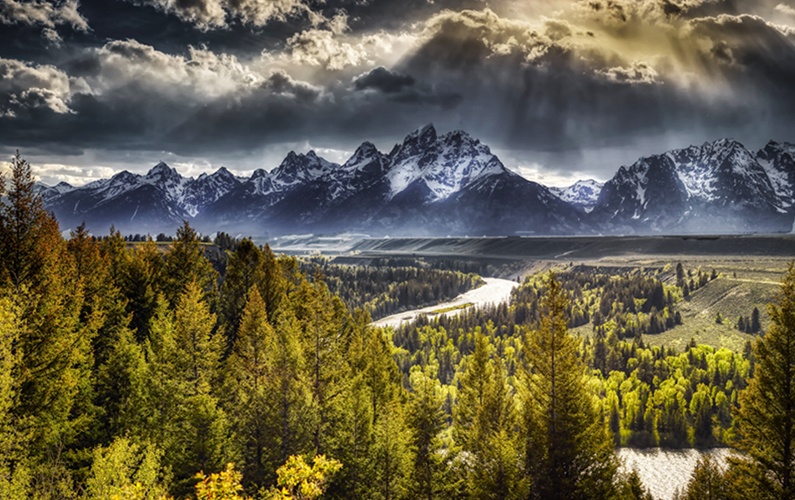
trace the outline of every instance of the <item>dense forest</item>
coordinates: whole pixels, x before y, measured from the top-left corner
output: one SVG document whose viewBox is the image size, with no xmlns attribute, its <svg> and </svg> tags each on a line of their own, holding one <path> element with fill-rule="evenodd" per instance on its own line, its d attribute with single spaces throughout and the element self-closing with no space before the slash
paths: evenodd
<svg viewBox="0 0 795 500">
<path fill-rule="evenodd" d="M 321 256 L 300 260 L 302 271 L 311 276 L 319 275 L 333 294 L 341 298 L 349 308 L 366 310 L 374 320 L 400 312 L 435 304 L 455 297 L 483 284 L 483 280 L 477 274 L 445 269 L 439 269 L 424 265 L 416 261 L 406 261 L 398 263 L 375 261 L 370 265 L 363 266 L 341 265 L 335 264 Z"/>
<path fill-rule="evenodd" d="M 580 267 L 527 279 L 510 304 L 392 331 L 373 328 L 368 310 L 347 306 L 318 272 L 306 275 L 297 259 L 278 255 L 245 239 L 227 249 L 221 273 L 207 257 L 199 235 L 185 223 L 165 250 L 150 239 L 130 245 L 117 231 L 98 239 L 81 226 L 64 239 L 54 218 L 42 209 L 28 163 L 16 156 L 10 178 L 0 188 L 0 499 L 74 499 L 407 498 L 648 499 L 637 475 L 620 473 L 614 445 L 708 446 L 729 443 L 740 452 L 725 471 L 706 458 L 697 468 L 685 498 L 795 498 L 793 446 L 795 427 L 795 266 L 786 274 L 766 332 L 744 354 L 692 344 L 683 352 L 645 347 L 637 334 L 661 331 L 677 324 L 676 301 L 711 279 L 714 273 L 673 269 L 608 273 Z M 590 326 L 593 335 L 576 336 L 569 331 Z"/>
</svg>

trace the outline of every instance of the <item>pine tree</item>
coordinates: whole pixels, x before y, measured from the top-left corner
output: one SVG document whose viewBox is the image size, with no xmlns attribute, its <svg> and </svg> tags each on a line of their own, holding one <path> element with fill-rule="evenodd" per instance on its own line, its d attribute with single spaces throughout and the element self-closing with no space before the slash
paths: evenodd
<svg viewBox="0 0 795 500">
<path fill-rule="evenodd" d="M 219 312 L 222 320 L 226 327 L 229 348 L 235 343 L 243 313 L 247 303 L 249 291 L 255 286 L 263 281 L 262 253 L 250 239 L 243 239 L 239 243 L 235 252 L 231 254 L 226 270 L 226 275 L 220 291 Z M 267 312 L 265 308 L 263 303 L 263 312 Z M 261 302 L 261 294 L 258 290 Z"/>
<path fill-rule="evenodd" d="M 709 452 L 700 457 L 691 475 L 691 478 L 683 495 L 681 500 L 723 500 L 728 498 L 728 486 L 723 472 L 718 464 L 716 459 Z M 745 498 L 752 498 L 748 496 Z"/>
<path fill-rule="evenodd" d="M 305 357 L 305 370 L 311 393 L 315 419 L 313 427 L 315 454 L 324 454 L 333 448 L 334 432 L 340 428 L 335 424 L 343 417 L 345 393 L 349 388 L 346 378 L 348 368 L 345 357 L 345 349 L 348 339 L 343 337 L 345 318 L 349 313 L 338 297 L 333 296 L 322 281 L 310 282 L 303 280 L 291 298 L 295 315 L 301 326 L 302 349 Z"/>
<path fill-rule="evenodd" d="M 375 422 L 375 438 L 373 456 L 373 463 L 375 479 L 373 487 L 372 497 L 385 500 L 398 500 L 406 497 L 409 485 L 409 474 L 411 470 L 410 444 L 411 438 L 410 432 L 406 425 L 404 407 L 399 400 L 395 399 L 387 403 Z"/>
<path fill-rule="evenodd" d="M 335 454 L 346 466 L 329 492 L 330 494 L 353 495 L 357 497 L 373 497 L 376 471 L 374 465 L 374 424 L 386 405 L 399 390 L 399 377 L 387 343 L 384 338 L 382 330 L 371 327 L 369 314 L 358 309 L 346 321 L 344 337 L 350 338 L 346 353 L 350 372 L 347 376 L 350 382 L 350 387 L 346 392 L 342 415 L 345 421 L 342 425 L 343 429 Z"/>
<path fill-rule="evenodd" d="M 19 403 L 19 373 L 22 368 L 22 353 L 16 348 L 20 332 L 19 309 L 10 298 L 0 296 L 0 497 L 14 500 L 28 498 L 25 469 L 21 464 L 24 457 L 26 437 L 16 417 L 16 407 Z"/>
<path fill-rule="evenodd" d="M 216 319 L 209 311 L 209 307 L 202 299 L 203 293 L 195 282 L 190 282 L 179 299 L 175 313 L 169 312 L 166 300 L 159 298 L 150 327 L 150 338 L 147 344 L 147 356 L 151 374 L 150 395 L 151 400 L 149 438 L 164 449 L 163 463 L 173 471 L 175 483 L 174 493 L 185 494 L 191 490 L 194 480 L 193 475 L 197 469 L 218 470 L 230 453 L 228 421 L 212 389 L 220 382 L 220 357 L 223 347 L 220 335 L 212 330 Z"/>
<path fill-rule="evenodd" d="M 204 294 L 199 284 L 195 280 L 186 284 L 184 291 L 179 297 L 175 311 L 174 328 L 177 351 L 177 368 L 184 380 L 188 381 L 194 392 L 199 392 L 203 385 L 210 387 L 219 381 L 220 369 L 220 360 L 223 349 L 223 342 L 220 334 L 214 330 L 216 319 L 215 315 L 211 313 L 209 305 L 203 300 Z"/>
<path fill-rule="evenodd" d="M 132 331 L 126 327 L 118 331 L 105 362 L 98 368 L 96 389 L 98 404 L 103 410 L 103 441 L 108 442 L 115 436 L 128 435 L 145 436 L 149 416 L 147 406 L 149 395 L 149 368 L 146 362 L 143 348 L 135 341 Z"/>
<path fill-rule="evenodd" d="M 427 366 L 424 371 L 416 370 L 412 371 L 411 378 L 412 391 L 407 414 L 407 424 L 412 434 L 411 444 L 414 457 L 411 478 L 411 497 L 431 500 L 435 498 L 440 498 L 444 487 L 442 483 L 445 466 L 442 454 L 440 434 L 444 426 L 444 414 L 442 410 L 442 399 L 438 381 L 432 368 Z"/>
<path fill-rule="evenodd" d="M 756 498 L 795 499 L 795 264 L 790 264 L 781 286 L 776 303 L 769 306 L 771 325 L 765 336 L 756 339 L 753 350 L 755 361 L 754 376 L 739 397 L 740 408 L 736 418 L 740 434 L 737 447 L 745 456 L 736 463 L 735 476 L 747 482 L 752 489 L 747 493 Z"/>
<path fill-rule="evenodd" d="M 55 223 L 51 215 L 44 211 L 41 196 L 35 193 L 35 181 L 30 164 L 21 157 L 18 150 L 12 160 L 10 186 L 6 193 L 6 197 L 0 201 L 0 254 L 4 255 L 0 263 L 0 279 L 9 279 L 14 287 L 18 288 L 23 284 L 36 285 L 43 266 L 44 254 L 48 249 L 42 248 L 40 238 Z M 5 189 L 5 178 L 0 179 Z"/>
<path fill-rule="evenodd" d="M 489 424 L 485 422 L 480 422 L 478 417 L 482 416 L 487 390 L 493 376 L 493 368 L 490 362 L 490 346 L 488 337 L 482 334 L 479 327 L 475 331 L 475 348 L 473 354 L 467 357 L 465 369 L 461 377 L 461 386 L 458 397 L 458 402 L 455 408 L 454 417 L 453 435 L 456 443 L 464 450 L 471 453 L 476 453 L 479 446 L 487 433 L 487 429 L 479 429 L 476 424 Z"/>
<path fill-rule="evenodd" d="M 516 429 L 516 417 L 513 398 L 505 379 L 501 360 L 489 360 L 492 369 L 486 384 L 483 399 L 470 432 L 475 439 L 471 444 L 472 462 L 471 472 L 467 475 L 467 487 L 471 498 L 476 498 L 501 500 L 524 498 L 527 494 L 528 481 L 523 477 Z"/>
<path fill-rule="evenodd" d="M 234 344 L 232 353 L 227 361 L 227 385 L 231 396 L 227 405 L 228 411 L 233 423 L 233 430 L 239 443 L 243 460 L 243 470 L 246 480 L 263 487 L 267 474 L 274 470 L 265 460 L 266 446 L 277 444 L 270 434 L 269 419 L 274 418 L 275 409 L 270 405 L 268 390 L 274 388 L 269 385 L 271 375 L 276 376 L 269 368 L 273 363 L 269 358 L 275 354 L 272 349 L 276 348 L 273 329 L 267 320 L 265 307 L 257 288 L 253 285 L 244 309 L 239 334 Z"/>
<path fill-rule="evenodd" d="M 524 351 L 526 364 L 523 374 L 523 421 L 525 445 L 525 466 L 533 481 L 532 495 L 536 498 L 556 499 L 581 498 L 607 498 L 613 493 L 613 479 L 617 469 L 617 463 L 612 448 L 612 443 L 584 380 L 585 368 L 579 356 L 577 340 L 568 334 L 566 312 L 568 305 L 567 294 L 551 272 L 544 282 L 546 291 L 541 301 L 541 315 L 537 329 L 526 336 Z"/>
<path fill-rule="evenodd" d="M 754 307 L 751 318 L 750 323 L 750 329 L 749 333 L 759 333 L 761 330 L 760 313 L 758 308 Z"/>
<path fill-rule="evenodd" d="M 197 233 L 187 222 L 183 222 L 182 226 L 177 230 L 176 237 L 166 254 L 165 258 L 163 291 L 167 299 L 172 306 L 177 304 L 179 298 L 191 282 L 195 282 L 197 286 L 212 309 L 215 307 L 217 290 L 217 274 L 204 256 L 200 240 Z"/>
<path fill-rule="evenodd" d="M 267 311 L 270 316 L 275 315 L 277 310 L 281 307 L 283 298 L 289 294 L 289 285 L 288 281 L 289 271 L 283 264 L 286 262 L 296 263 L 295 259 L 288 261 L 277 259 L 275 255 L 267 243 L 262 250 L 262 269 L 261 280 L 258 284 L 262 297 L 265 302 Z"/>
<path fill-rule="evenodd" d="M 74 260 L 76 276 L 84 294 L 83 304 L 80 314 L 80 321 L 84 324 L 92 324 L 96 329 L 93 342 L 94 376 L 96 376 L 97 368 L 106 361 L 110 351 L 120 332 L 128 327 L 129 318 L 125 310 L 126 301 L 118 286 L 111 278 L 109 258 L 101 252 L 100 246 L 88 232 L 83 223 L 70 233 L 70 238 L 66 246 Z M 124 260 L 123 255 L 119 260 Z"/>
<path fill-rule="evenodd" d="M 133 330 L 138 341 L 143 342 L 148 336 L 149 324 L 156 308 L 157 293 L 161 288 L 163 280 L 162 274 L 164 265 L 163 257 L 152 239 L 148 238 L 143 244 L 137 245 L 131 254 L 123 276 L 121 288 L 127 300 L 126 310 L 132 315 L 130 326 Z"/>
<path fill-rule="evenodd" d="M 306 454 L 311 451 L 313 433 L 316 417 L 309 380 L 305 372 L 306 362 L 301 347 L 301 326 L 288 306 L 286 297 L 281 303 L 286 309 L 277 311 L 275 335 L 268 346 L 270 352 L 266 393 L 268 400 L 268 406 L 273 413 L 273 417 L 270 421 L 269 435 L 271 439 L 271 443 L 267 450 L 266 467 L 268 471 L 274 471 L 278 465 L 284 463 L 291 455 Z"/>
</svg>

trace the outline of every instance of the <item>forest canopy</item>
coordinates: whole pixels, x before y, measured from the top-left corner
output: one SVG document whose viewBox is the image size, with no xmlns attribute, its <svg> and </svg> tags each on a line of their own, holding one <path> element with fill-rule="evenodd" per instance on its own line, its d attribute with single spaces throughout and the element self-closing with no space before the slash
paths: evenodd
<svg viewBox="0 0 795 500">
<path fill-rule="evenodd" d="M 663 332 L 681 323 L 678 302 L 718 276 L 712 271 L 677 269 L 611 272 L 582 266 L 528 278 L 516 291 L 510 303 L 388 330 L 373 327 L 371 313 L 382 314 L 383 297 L 422 297 L 423 282 L 437 281 L 436 296 L 478 285 L 477 275 L 409 267 L 360 269 L 323 267 L 325 273 L 245 239 L 211 247 L 186 222 L 165 247 L 148 238 L 133 243 L 114 230 L 99 239 L 81 225 L 64 238 L 53 216 L 43 209 L 29 165 L 17 155 L 10 178 L 0 184 L 0 499 L 198 498 L 546 498 L 647 499 L 636 475 L 621 473 L 614 446 L 706 447 L 731 444 L 742 457 L 716 474 L 708 460 L 696 472 L 713 477 L 727 499 L 751 491 L 774 498 L 794 497 L 792 451 L 795 405 L 773 395 L 795 399 L 795 268 L 790 265 L 765 333 L 742 353 L 691 343 L 682 351 L 645 345 L 641 335 Z M 354 284 L 371 279 L 413 283 L 412 287 L 358 287 Z M 771 434 L 786 443 L 782 446 L 766 444 Z M 573 335 L 572 330 L 590 326 L 590 335 Z"/>
</svg>

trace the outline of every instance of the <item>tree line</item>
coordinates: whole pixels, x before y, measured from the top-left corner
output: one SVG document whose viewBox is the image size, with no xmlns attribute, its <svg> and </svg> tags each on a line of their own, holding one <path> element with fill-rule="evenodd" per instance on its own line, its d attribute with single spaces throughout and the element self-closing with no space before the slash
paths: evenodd
<svg viewBox="0 0 795 500">
<path fill-rule="evenodd" d="M 383 265 L 379 261 L 372 265 L 345 265 L 335 264 L 325 257 L 314 257 L 301 260 L 301 268 L 308 275 L 322 277 L 332 293 L 340 297 L 352 309 L 360 308 L 366 310 L 373 319 L 378 319 L 400 312 L 435 304 L 455 297 L 483 284 L 483 280 L 476 274 L 457 271 L 422 267 L 411 261 L 401 261 L 399 266 Z"/>
</svg>

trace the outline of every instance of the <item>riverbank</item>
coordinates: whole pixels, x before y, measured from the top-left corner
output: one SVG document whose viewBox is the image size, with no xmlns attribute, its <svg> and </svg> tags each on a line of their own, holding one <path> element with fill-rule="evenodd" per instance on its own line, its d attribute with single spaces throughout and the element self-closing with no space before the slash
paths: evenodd
<svg viewBox="0 0 795 500">
<path fill-rule="evenodd" d="M 516 281 L 496 278 L 483 278 L 485 284 L 458 296 L 452 300 L 423 308 L 400 313 L 383 318 L 373 323 L 376 326 L 397 328 L 404 322 L 410 322 L 422 315 L 434 316 L 439 315 L 450 316 L 459 314 L 471 308 L 482 307 L 489 304 L 498 304 L 509 301 L 512 290 L 519 285 Z"/>
</svg>

